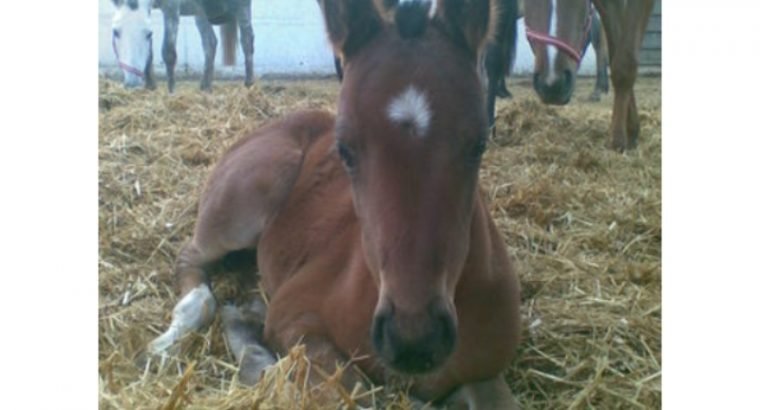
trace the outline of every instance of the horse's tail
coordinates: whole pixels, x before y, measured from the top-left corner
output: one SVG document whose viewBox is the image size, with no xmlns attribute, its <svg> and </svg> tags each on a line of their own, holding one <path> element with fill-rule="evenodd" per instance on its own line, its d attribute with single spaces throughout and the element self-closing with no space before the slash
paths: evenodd
<svg viewBox="0 0 760 410">
<path fill-rule="evenodd" d="M 223 47 L 223 61 L 224 65 L 235 65 L 236 57 L 236 48 L 238 40 L 237 22 L 235 18 L 221 26 L 221 32 Z"/>
</svg>

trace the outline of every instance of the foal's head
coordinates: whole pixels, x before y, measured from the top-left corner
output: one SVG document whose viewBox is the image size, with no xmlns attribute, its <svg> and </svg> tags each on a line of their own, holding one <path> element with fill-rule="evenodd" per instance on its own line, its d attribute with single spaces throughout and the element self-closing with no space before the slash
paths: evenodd
<svg viewBox="0 0 760 410">
<path fill-rule="evenodd" d="M 150 24 L 150 13 L 152 5 L 152 0 L 112 0 L 117 10 L 112 19 L 112 44 L 119 65 L 124 75 L 124 86 L 129 87 L 136 87 L 143 84 L 145 73 L 152 58 L 152 32 Z"/>
<path fill-rule="evenodd" d="M 381 358 L 394 369 L 409 373 L 428 372 L 443 363 L 453 351 L 457 338 L 457 315 L 454 304 L 455 289 L 462 273 L 468 251 L 481 156 L 485 148 L 488 126 L 483 92 L 477 69 L 479 53 L 492 25 L 493 12 L 489 0 L 441 0 L 436 3 L 422 1 L 364 0 L 322 0 L 329 36 L 334 46 L 344 56 L 345 70 L 338 111 L 336 142 L 337 150 L 350 176 L 355 208 L 362 227 L 362 242 L 367 262 L 379 290 L 379 297 L 372 326 L 372 341 Z"/>
<path fill-rule="evenodd" d="M 561 105 L 569 102 L 573 92 L 576 75 L 591 26 L 591 6 L 589 0 L 531 0 L 524 3 L 524 15 L 527 35 L 535 57 L 533 84 L 534 88 L 544 103 Z"/>
</svg>

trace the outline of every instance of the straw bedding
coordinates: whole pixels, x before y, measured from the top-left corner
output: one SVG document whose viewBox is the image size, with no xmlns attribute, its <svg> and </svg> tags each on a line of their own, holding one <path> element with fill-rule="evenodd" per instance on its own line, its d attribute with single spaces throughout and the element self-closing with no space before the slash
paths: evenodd
<svg viewBox="0 0 760 410">
<path fill-rule="evenodd" d="M 581 80 L 574 101 L 564 108 L 541 105 L 524 79 L 510 80 L 515 99 L 497 103 L 497 132 L 487 151 L 481 171 L 481 181 L 493 214 L 516 264 L 522 285 L 523 342 L 516 360 L 504 375 L 523 406 L 530 409 L 587 408 L 659 408 L 661 399 L 661 188 L 660 78 L 640 78 L 637 87 L 641 124 L 640 148 L 623 156 L 607 149 L 612 96 L 594 104 L 583 100 L 591 92 L 592 80 Z M 236 363 L 227 348 L 218 319 L 205 331 L 184 338 L 178 350 L 163 359 L 143 355 L 145 345 L 167 327 L 176 298 L 171 280 L 172 263 L 179 248 L 191 235 L 200 190 L 217 157 L 245 131 L 304 107 L 334 110 L 338 84 L 333 80 L 260 81 L 249 90 L 236 83 L 216 82 L 213 94 L 200 93 L 195 82 L 179 82 L 175 96 L 164 91 L 125 91 L 118 83 L 101 78 L 99 100 L 99 403 L 104 409 L 191 408 L 331 409 L 349 406 L 356 394 L 366 394 L 378 408 L 407 408 L 408 401 L 401 388 L 378 387 L 367 391 L 343 391 L 331 377 L 313 391 L 302 383 L 307 372 L 315 372 L 299 347 L 279 362 L 258 386 L 251 388 L 237 384 Z M 253 286 L 239 286 L 233 274 L 214 279 L 219 300 L 243 298 L 253 292 Z"/>
</svg>

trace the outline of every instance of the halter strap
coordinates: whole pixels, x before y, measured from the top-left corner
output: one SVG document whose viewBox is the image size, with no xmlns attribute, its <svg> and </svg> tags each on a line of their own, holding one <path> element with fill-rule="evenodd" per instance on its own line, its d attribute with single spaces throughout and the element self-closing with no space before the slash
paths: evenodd
<svg viewBox="0 0 760 410">
<path fill-rule="evenodd" d="M 119 65 L 122 69 L 135 75 L 139 77 L 144 78 L 145 76 L 144 72 L 121 61 L 116 44 L 116 39 L 112 37 L 112 45 L 117 61 Z"/>
<path fill-rule="evenodd" d="M 580 63 L 585 52 L 585 50 L 582 45 L 580 49 L 576 49 L 561 39 L 532 29 L 526 25 L 526 36 L 530 42 L 537 42 L 555 46 L 578 64 Z M 590 32 L 593 19 L 593 10 L 591 0 L 588 0 L 588 5 L 589 13 L 586 20 L 583 39 L 581 43 L 583 46 L 585 44 Z"/>
</svg>

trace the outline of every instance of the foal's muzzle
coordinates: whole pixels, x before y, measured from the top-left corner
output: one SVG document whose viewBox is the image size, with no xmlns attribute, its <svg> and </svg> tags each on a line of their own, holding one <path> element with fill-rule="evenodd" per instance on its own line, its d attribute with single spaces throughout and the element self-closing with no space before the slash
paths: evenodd
<svg viewBox="0 0 760 410">
<path fill-rule="evenodd" d="M 455 317 L 441 300 L 432 302 L 420 312 L 403 312 L 396 308 L 390 300 L 386 300 L 377 311 L 373 321 L 371 333 L 373 345 L 384 362 L 397 371 L 413 374 L 429 372 L 440 366 L 452 353 L 456 344 L 457 332 Z"/>
<path fill-rule="evenodd" d="M 542 102 L 546 104 L 557 105 L 565 105 L 570 101 L 574 87 L 574 77 L 571 70 L 565 69 L 560 76 L 555 77 L 551 83 L 548 83 L 546 79 L 542 79 L 539 73 L 534 73 L 533 80 L 533 85 Z"/>
</svg>

